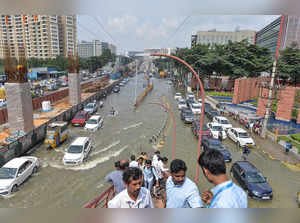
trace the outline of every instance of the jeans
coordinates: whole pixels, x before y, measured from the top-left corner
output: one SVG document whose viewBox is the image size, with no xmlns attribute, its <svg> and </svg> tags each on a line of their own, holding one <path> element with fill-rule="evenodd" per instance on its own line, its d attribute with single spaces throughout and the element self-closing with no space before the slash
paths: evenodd
<svg viewBox="0 0 300 223">
<path fill-rule="evenodd" d="M 145 188 L 147 188 L 150 192 L 152 190 L 153 182 L 153 180 L 151 181 L 150 182 L 145 180 L 144 182 Z"/>
</svg>

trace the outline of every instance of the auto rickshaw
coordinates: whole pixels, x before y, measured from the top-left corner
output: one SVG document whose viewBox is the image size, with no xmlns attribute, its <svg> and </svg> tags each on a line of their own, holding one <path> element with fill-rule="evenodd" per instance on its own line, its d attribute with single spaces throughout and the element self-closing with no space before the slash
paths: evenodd
<svg viewBox="0 0 300 223">
<path fill-rule="evenodd" d="M 59 147 L 58 146 L 62 143 L 68 138 L 69 134 L 67 127 L 68 127 L 68 123 L 66 122 L 60 121 L 56 121 L 58 122 L 54 122 L 48 125 L 47 130 L 45 142 L 46 146 L 47 144 L 47 149 Z"/>
</svg>

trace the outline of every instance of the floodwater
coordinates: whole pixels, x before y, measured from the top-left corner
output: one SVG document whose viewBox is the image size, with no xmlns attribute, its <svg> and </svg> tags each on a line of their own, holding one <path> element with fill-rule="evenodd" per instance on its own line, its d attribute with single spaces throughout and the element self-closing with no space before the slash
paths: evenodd
<svg viewBox="0 0 300 223">
<path fill-rule="evenodd" d="M 187 163 L 188 169 L 187 176 L 194 180 L 197 155 L 197 139 L 192 135 L 190 127 L 182 123 L 173 96 L 175 92 L 173 88 L 167 84 L 166 80 L 154 79 L 154 88 L 137 110 L 134 110 L 135 88 L 135 79 L 131 79 L 121 90 L 119 94 L 110 94 L 104 102 L 104 108 L 98 110 L 104 117 L 104 123 L 103 128 L 94 133 L 85 132 L 83 128 L 70 127 L 70 137 L 64 144 L 54 150 L 48 151 L 43 144 L 31 154 L 41 160 L 42 166 L 39 172 L 22 185 L 17 193 L 5 198 L 0 198 L 0 207 L 82 207 L 88 202 L 92 200 L 109 186 L 104 180 L 105 176 L 114 169 L 114 162 L 122 158 L 129 158 L 131 154 L 137 155 L 144 151 L 150 154 L 154 151 L 155 146 L 149 143 L 150 137 L 158 133 L 168 119 L 168 114 L 160 106 L 148 104 L 151 102 L 168 102 L 174 112 L 177 126 L 177 139 L 175 157 L 182 159 Z M 249 198 L 249 207 L 267 207 L 296 208 L 296 193 L 300 188 L 300 173 L 292 171 L 276 161 L 272 161 L 255 150 L 249 155 L 249 159 L 267 178 L 274 192 L 274 197 L 272 201 L 256 201 Z M 91 138 L 94 147 L 87 160 L 82 165 L 74 167 L 65 167 L 62 162 L 63 155 L 69 144 L 78 136 L 87 136 Z M 161 149 L 161 154 L 170 158 L 173 139 L 172 129 L 169 130 L 165 147 Z M 224 142 L 233 156 L 233 162 L 240 159 L 241 153 L 230 140 L 226 138 Z M 200 192 L 212 187 L 203 176 L 200 170 L 199 186 Z M 143 91 L 143 75 L 139 75 L 137 90 L 137 96 Z M 117 117 L 107 116 L 112 106 L 119 112 Z M 232 165 L 228 163 L 228 172 Z"/>
</svg>

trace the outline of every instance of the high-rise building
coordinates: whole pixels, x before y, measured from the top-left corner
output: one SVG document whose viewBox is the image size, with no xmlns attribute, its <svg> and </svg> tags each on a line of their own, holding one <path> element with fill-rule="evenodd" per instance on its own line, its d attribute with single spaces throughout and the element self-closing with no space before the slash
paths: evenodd
<svg viewBox="0 0 300 223">
<path fill-rule="evenodd" d="M 282 50 L 287 47 L 293 45 L 291 44 L 296 43 L 298 48 L 300 49 L 300 17 L 298 16 L 281 16 L 266 26 L 258 32 L 257 31 L 256 38 L 256 44 L 258 45 L 269 49 L 274 57 L 276 52 L 278 39 L 280 36 L 279 50 Z M 280 30 L 281 28 L 281 34 L 279 37 Z M 282 21 L 282 26 L 281 24 Z"/>
<path fill-rule="evenodd" d="M 230 32 L 217 31 L 216 29 L 212 29 L 214 30 L 204 31 L 199 31 L 198 30 L 197 35 L 192 35 L 192 46 L 198 44 L 226 44 L 230 41 L 235 42 L 239 42 L 245 39 L 250 43 L 254 44 L 255 34 L 256 32 L 252 30 L 238 30 Z"/>
<path fill-rule="evenodd" d="M 82 41 L 80 42 L 82 43 L 78 43 L 78 56 L 82 58 L 87 58 L 93 56 L 94 56 L 94 46 L 92 42 Z"/>
<path fill-rule="evenodd" d="M 25 50 L 25 56 L 28 58 L 39 58 L 43 59 L 50 58 L 54 58 L 59 55 L 66 56 L 69 52 L 75 55 L 76 45 L 76 16 L 60 16 L 38 15 L 0 15 L 0 58 L 4 58 L 4 51 L 7 45 L 10 49 L 10 55 L 13 57 L 19 58 L 19 53 Z"/>
<path fill-rule="evenodd" d="M 108 46 L 111 51 L 111 53 L 116 55 L 117 53 L 117 49 L 115 45 L 111 44 L 108 45 L 110 46 Z"/>
<path fill-rule="evenodd" d="M 110 49 L 112 53 L 116 54 L 116 48 L 113 44 L 105 43 L 107 42 L 102 42 L 99 40 L 94 40 L 91 42 L 83 41 L 80 43 L 78 43 L 78 53 L 79 57 L 87 58 L 88 57 L 94 56 L 98 56 L 102 55 L 104 49 Z"/>
</svg>

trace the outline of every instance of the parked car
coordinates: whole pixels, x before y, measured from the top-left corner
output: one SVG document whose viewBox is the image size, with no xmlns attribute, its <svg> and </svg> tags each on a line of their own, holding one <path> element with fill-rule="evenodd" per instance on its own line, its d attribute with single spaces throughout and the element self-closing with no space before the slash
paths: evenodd
<svg viewBox="0 0 300 223">
<path fill-rule="evenodd" d="M 227 135 L 225 131 L 222 126 L 223 125 L 218 124 L 220 123 L 216 123 L 210 122 L 212 123 L 207 123 L 207 127 L 211 130 L 212 136 L 213 138 L 218 139 L 219 139 L 219 133 L 222 132 L 222 139 L 226 139 L 227 137 Z"/>
<path fill-rule="evenodd" d="M 228 150 L 222 143 L 222 142 L 216 139 L 205 137 L 202 140 L 202 146 L 204 150 L 204 151 L 209 149 L 213 149 L 217 150 L 221 152 L 224 158 L 225 162 L 231 162 L 232 160 L 232 156 L 230 152 Z"/>
<path fill-rule="evenodd" d="M 217 110 L 213 109 L 212 109 L 208 111 L 207 110 L 206 114 L 208 118 L 212 120 L 215 116 L 220 116 L 220 114 Z"/>
<path fill-rule="evenodd" d="M 66 152 L 63 158 L 63 161 L 64 165 L 68 166 L 81 164 L 88 156 L 90 152 L 92 147 L 90 138 L 86 137 L 79 137 L 75 139 L 75 140 L 69 147 Z"/>
<path fill-rule="evenodd" d="M 193 99 L 195 99 L 194 93 L 190 92 L 189 91 L 186 95 L 186 100 L 191 99 L 195 100 Z"/>
<path fill-rule="evenodd" d="M 90 114 L 95 114 L 93 113 L 97 112 L 97 105 L 94 101 L 93 103 L 89 103 L 84 107 L 84 111 L 88 112 Z"/>
<path fill-rule="evenodd" d="M 25 181 L 33 174 L 37 172 L 39 167 L 39 162 L 38 158 L 31 156 L 25 156 L 23 157 L 15 158 L 6 163 L 1 169 L 0 167 L 0 195 L 8 195 L 17 191 L 19 186 Z"/>
<path fill-rule="evenodd" d="M 187 98 L 186 103 L 189 108 L 191 108 L 191 105 L 195 103 L 194 99 L 192 98 L 188 99 Z"/>
<path fill-rule="evenodd" d="M 115 86 L 113 89 L 114 94 L 115 93 L 119 93 L 120 91 L 120 87 L 119 86 Z"/>
<path fill-rule="evenodd" d="M 99 115 L 95 115 L 93 116 L 87 121 L 85 126 L 85 130 L 94 131 L 96 131 L 100 129 L 103 125 L 103 118 Z"/>
<path fill-rule="evenodd" d="M 182 97 L 181 93 L 176 93 L 174 97 L 175 101 L 176 100 L 182 99 Z"/>
<path fill-rule="evenodd" d="M 213 122 L 218 123 L 222 126 L 225 131 L 226 131 L 231 128 L 232 128 L 232 124 L 229 123 L 228 119 L 222 116 L 217 116 L 213 117 L 212 123 Z"/>
<path fill-rule="evenodd" d="M 179 101 L 178 105 L 178 109 L 181 110 L 184 108 L 188 108 L 188 107 L 185 101 Z"/>
<path fill-rule="evenodd" d="M 183 109 L 181 112 L 181 120 L 183 120 L 185 124 L 191 123 L 195 120 L 195 116 L 194 115 L 190 109 Z"/>
<path fill-rule="evenodd" d="M 90 118 L 90 116 L 89 112 L 83 111 L 79 111 L 72 120 L 72 125 L 75 126 L 79 126 L 83 127 L 88 119 Z"/>
<path fill-rule="evenodd" d="M 264 177 L 260 171 L 251 163 L 247 161 L 238 161 L 232 165 L 232 167 L 230 171 L 231 172 L 231 176 L 236 179 L 236 180 L 241 186 L 244 190 L 248 192 L 248 196 L 255 199 L 268 200 L 272 199 L 273 198 L 273 194 L 272 189 L 268 183 L 267 182 L 266 177 Z"/>
<path fill-rule="evenodd" d="M 199 136 L 200 123 L 199 120 L 194 120 L 196 121 L 193 121 L 191 129 L 194 136 L 198 138 Z M 211 137 L 211 132 L 209 128 L 204 124 L 202 128 L 202 136 L 205 137 L 211 138 L 209 137 Z"/>
<path fill-rule="evenodd" d="M 242 146 L 247 146 L 251 147 L 255 146 L 254 140 L 252 139 L 246 131 L 241 128 L 233 128 L 228 130 L 228 137 L 232 139 L 239 147 Z"/>
<path fill-rule="evenodd" d="M 192 110 L 193 114 L 197 115 L 195 114 L 201 114 L 201 105 L 197 103 L 193 103 L 192 105 L 191 103 L 190 109 Z"/>
</svg>

